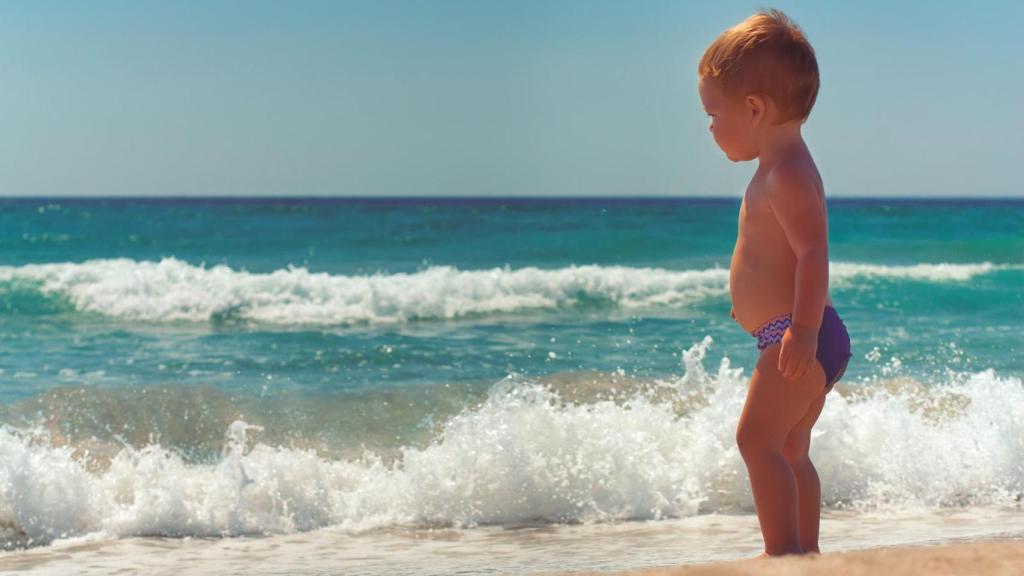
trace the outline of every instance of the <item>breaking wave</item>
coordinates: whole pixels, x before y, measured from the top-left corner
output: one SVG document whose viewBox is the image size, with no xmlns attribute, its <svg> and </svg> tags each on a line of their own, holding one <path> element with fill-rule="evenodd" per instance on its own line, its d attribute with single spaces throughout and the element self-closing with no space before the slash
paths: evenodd
<svg viewBox="0 0 1024 576">
<path fill-rule="evenodd" d="M 511 376 L 494 384 L 483 401 L 449 417 L 427 445 L 402 447 L 401 457 L 387 463 L 370 450 L 354 458 L 327 458 L 315 452 L 262 443 L 260 421 L 236 421 L 228 426 L 220 458 L 208 463 L 187 462 L 170 446 L 153 444 L 140 448 L 125 447 L 101 467 L 90 461 L 87 448 L 55 443 L 41 429 L 0 427 L 0 545 L 9 547 L 45 544 L 58 538 L 95 533 L 116 537 L 141 535 L 218 536 L 295 532 L 330 526 L 353 532 L 390 526 L 470 526 L 524 522 L 595 522 L 636 519 L 651 520 L 730 511 L 754 512 L 746 472 L 733 440 L 745 393 L 746 378 L 723 357 L 715 371 L 705 371 L 703 363 L 712 341 L 707 337 L 683 354 L 683 373 L 620 397 L 571 402 L 545 383 Z M 1024 386 L 1019 378 L 1001 377 L 990 371 L 961 374 L 947 382 L 928 384 L 893 380 L 837 389 L 829 397 L 814 433 L 811 454 L 821 478 L 826 508 L 1018 506 L 1024 489 Z"/>
<path fill-rule="evenodd" d="M 251 322 L 284 325 L 336 325 L 395 323 L 538 311 L 596 307 L 632 310 L 678 310 L 728 294 L 728 269 L 718 268 L 695 270 L 589 265 L 544 269 L 534 267 L 461 270 L 451 266 L 433 266 L 411 273 L 380 273 L 369 275 L 333 275 L 291 266 L 268 273 L 254 273 L 225 266 L 193 265 L 172 257 L 155 262 L 126 259 L 92 260 L 80 263 L 33 264 L 16 267 L 0 266 L 0 311 L 31 315 L 71 311 L 94 313 L 126 320 L 150 322 Z M 838 289 L 877 278 L 929 282 L 960 282 L 999 270 L 1024 268 L 987 262 L 972 264 L 921 264 L 898 266 L 834 262 L 831 267 L 832 285 Z"/>
</svg>

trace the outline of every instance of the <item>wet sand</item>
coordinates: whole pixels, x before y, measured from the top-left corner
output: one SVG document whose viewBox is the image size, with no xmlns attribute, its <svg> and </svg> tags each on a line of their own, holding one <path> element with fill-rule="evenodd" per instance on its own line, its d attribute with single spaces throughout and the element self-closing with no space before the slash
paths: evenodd
<svg viewBox="0 0 1024 576">
<path fill-rule="evenodd" d="M 948 543 L 939 545 L 872 549 L 814 555 L 745 560 L 694 565 L 613 572 L 562 572 L 560 576 L 692 576 L 696 575 L 719 576 L 753 575 L 762 576 L 822 576 L 840 574 L 847 576 L 874 576 L 882 573 L 887 576 L 952 575 L 1016 576 L 1024 573 L 1024 538 L 1017 537 L 984 541 Z"/>
<path fill-rule="evenodd" d="M 763 549 L 756 515 L 709 515 L 649 522 L 621 522 L 571 525 L 543 524 L 480 526 L 472 529 L 399 527 L 351 533 L 340 527 L 265 536 L 209 537 L 110 536 L 98 533 L 23 550 L 0 551 L 0 573 L 85 576 L 130 573 L 176 576 L 234 575 L 261 576 L 303 574 L 381 576 L 483 576 L 624 575 L 667 576 L 677 574 L 913 574 L 1002 574 L 990 566 L 1014 566 L 1009 573 L 1024 574 L 1024 514 L 1015 507 L 921 512 L 824 512 L 821 545 L 825 553 L 816 557 L 791 557 L 750 562 Z M 964 552 L 955 546 L 991 544 L 1009 543 L 1017 548 Z M 943 566 L 950 561 L 949 570 L 935 572 L 931 566 Z M 991 565 L 978 560 L 995 558 Z"/>
</svg>

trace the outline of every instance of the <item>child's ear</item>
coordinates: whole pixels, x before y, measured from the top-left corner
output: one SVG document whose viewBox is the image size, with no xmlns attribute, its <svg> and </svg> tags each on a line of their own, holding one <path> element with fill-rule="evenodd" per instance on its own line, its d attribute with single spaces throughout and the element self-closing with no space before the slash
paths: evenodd
<svg viewBox="0 0 1024 576">
<path fill-rule="evenodd" d="M 767 112 L 767 104 L 764 98 L 756 94 L 749 94 L 746 98 L 745 102 L 748 113 L 753 126 L 758 126 L 763 120 Z"/>
</svg>

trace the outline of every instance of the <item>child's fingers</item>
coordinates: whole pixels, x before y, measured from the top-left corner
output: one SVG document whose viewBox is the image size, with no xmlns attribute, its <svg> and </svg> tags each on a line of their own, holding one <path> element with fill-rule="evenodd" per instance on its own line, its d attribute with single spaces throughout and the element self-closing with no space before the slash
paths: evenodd
<svg viewBox="0 0 1024 576">
<path fill-rule="evenodd" d="M 788 353 L 784 354 L 780 351 L 779 368 L 779 372 L 786 378 L 794 380 L 801 378 L 806 372 L 809 366 L 809 361 L 797 358 Z"/>
<path fill-rule="evenodd" d="M 810 371 L 812 362 L 813 362 L 813 357 L 809 357 L 805 359 L 801 368 L 801 372 L 800 377 L 804 376 Z"/>
<path fill-rule="evenodd" d="M 791 378 L 793 359 L 792 361 L 791 355 L 785 350 L 780 351 L 779 366 L 779 371 L 785 378 Z"/>
<path fill-rule="evenodd" d="M 785 377 L 792 379 L 796 377 L 798 368 L 800 367 L 800 359 L 796 357 L 791 353 L 785 356 Z"/>
<path fill-rule="evenodd" d="M 805 359 L 802 365 L 801 370 L 800 377 L 805 377 L 811 369 L 814 359 L 813 355 Z"/>
<path fill-rule="evenodd" d="M 806 372 L 807 368 L 807 362 L 804 360 L 800 360 L 795 367 L 793 379 L 797 379 L 802 378 Z"/>
</svg>

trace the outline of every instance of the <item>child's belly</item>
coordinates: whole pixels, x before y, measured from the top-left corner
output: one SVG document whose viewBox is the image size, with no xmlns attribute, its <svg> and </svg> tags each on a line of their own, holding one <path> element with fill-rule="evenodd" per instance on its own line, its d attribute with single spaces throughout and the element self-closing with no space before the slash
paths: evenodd
<svg viewBox="0 0 1024 576">
<path fill-rule="evenodd" d="M 737 243 L 730 266 L 729 290 L 736 321 L 746 332 L 751 332 L 769 319 L 792 312 L 795 293 L 795 259 L 791 252 L 785 255 L 775 251 L 747 247 Z"/>
<path fill-rule="evenodd" d="M 767 250 L 743 250 L 738 244 L 731 261 L 730 270 L 729 290 L 736 322 L 748 333 L 757 329 L 765 322 L 780 315 L 792 313 L 795 297 L 795 276 L 796 260 L 792 252 L 781 254 Z M 830 296 L 826 293 L 825 305 L 834 306 Z"/>
</svg>

